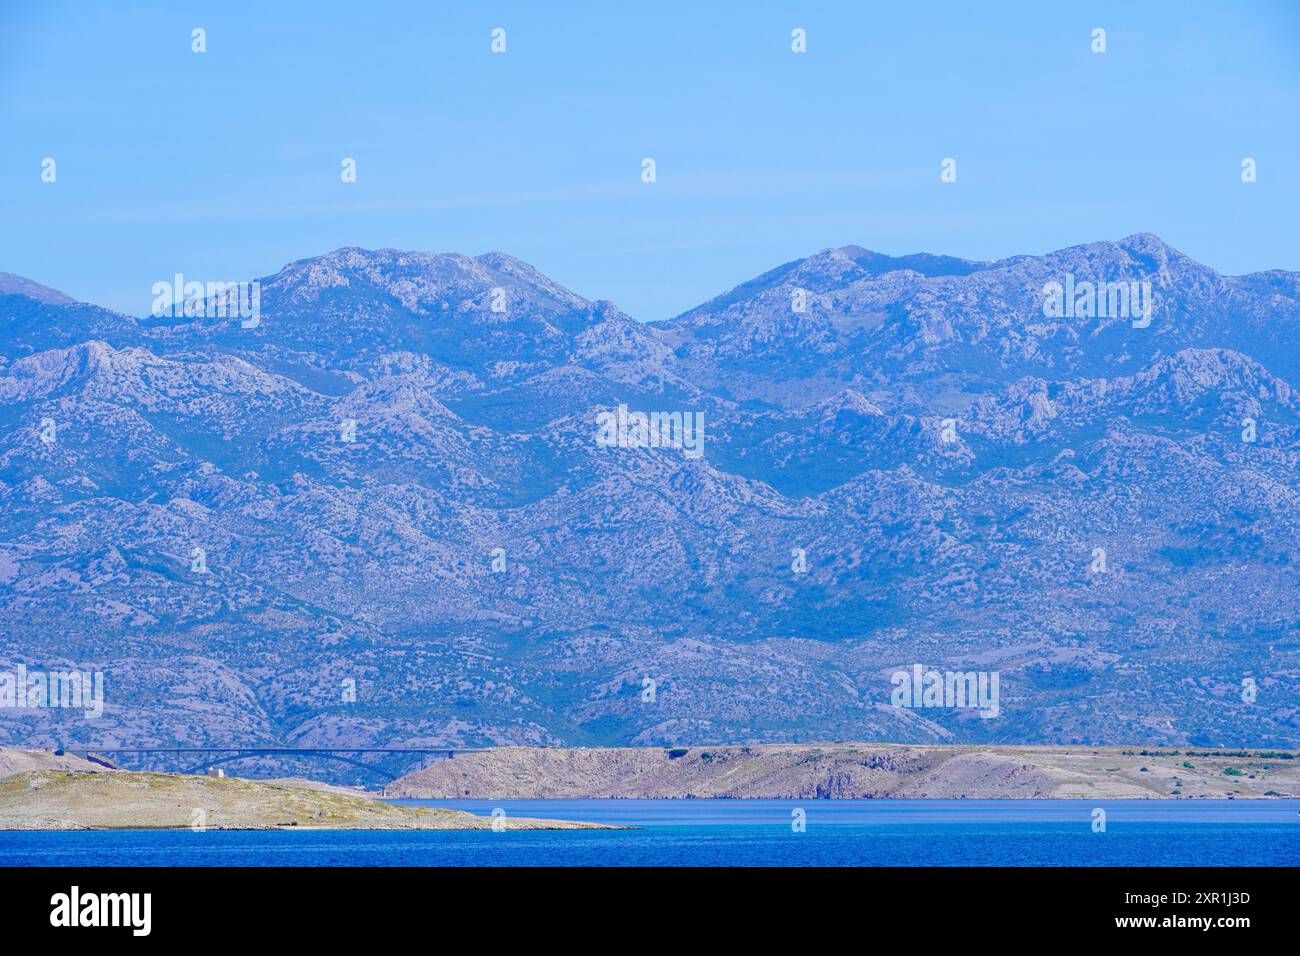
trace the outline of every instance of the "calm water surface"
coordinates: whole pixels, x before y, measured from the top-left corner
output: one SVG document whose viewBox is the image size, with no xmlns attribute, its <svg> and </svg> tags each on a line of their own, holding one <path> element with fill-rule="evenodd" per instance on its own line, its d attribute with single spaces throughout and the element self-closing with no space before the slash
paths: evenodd
<svg viewBox="0 0 1300 956">
<path fill-rule="evenodd" d="M 782 866 L 973 865 L 1211 865 L 1300 865 L 1300 800 L 1238 801 L 1011 801 L 925 800 L 838 801 L 734 800 L 406 800 L 402 804 L 449 807 L 487 815 L 499 807 L 508 815 L 605 822 L 638 827 L 635 831 L 305 831 L 237 832 L 143 831 L 30 833 L 0 832 L 0 865 L 267 866 L 344 865 L 442 866 L 563 865 L 778 865 Z M 1093 832 L 1093 809 L 1106 810 L 1106 832 Z M 796 808 L 804 811 L 805 832 L 792 830 Z"/>
</svg>

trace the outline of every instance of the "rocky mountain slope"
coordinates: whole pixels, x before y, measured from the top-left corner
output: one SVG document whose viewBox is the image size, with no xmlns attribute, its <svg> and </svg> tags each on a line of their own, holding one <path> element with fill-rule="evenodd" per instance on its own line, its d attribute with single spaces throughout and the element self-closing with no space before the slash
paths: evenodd
<svg viewBox="0 0 1300 956">
<path fill-rule="evenodd" d="M 0 741 L 32 745 L 661 745 L 830 739 L 1223 746 L 1300 744 L 1300 592 L 1296 562 L 1300 433 L 1300 274 L 1219 275 L 1148 235 L 988 263 L 833 248 L 777 269 L 671 321 L 646 324 L 562 288 L 515 258 L 345 249 L 292 264 L 260 282 L 260 318 L 249 328 L 236 316 L 130 317 L 5 284 L 0 320 L 0 667 L 104 672 L 105 714 L 34 708 L 0 710 Z M 912 665 L 1000 674 L 1000 715 L 891 706 L 891 672 Z M 611 447 L 598 441 L 598 416 L 618 409 L 703 414 L 703 455 L 672 447 Z M 1081 304 L 1049 316 L 1045 287 L 1149 283 L 1150 320 Z"/>
<path fill-rule="evenodd" d="M 15 774 L 43 770 L 67 770 L 87 773 L 102 772 L 107 769 L 103 763 L 96 763 L 74 755 L 53 753 L 49 751 L 0 747 L 0 779 Z"/>
</svg>

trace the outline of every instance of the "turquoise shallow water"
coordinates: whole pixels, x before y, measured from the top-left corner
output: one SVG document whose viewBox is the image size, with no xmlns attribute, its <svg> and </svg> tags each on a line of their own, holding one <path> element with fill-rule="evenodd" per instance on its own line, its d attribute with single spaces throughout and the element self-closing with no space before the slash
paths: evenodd
<svg viewBox="0 0 1300 956">
<path fill-rule="evenodd" d="M 1036 801 L 508 800 L 394 801 L 462 809 L 486 815 L 499 807 L 509 816 L 529 816 L 617 823 L 641 828 L 633 831 L 441 831 L 313 831 L 227 832 L 156 831 L 0 833 L 0 865 L 137 866 L 308 866 L 359 865 L 422 866 L 591 865 L 964 866 L 1023 865 L 1145 866 L 1154 865 L 1243 866 L 1300 864 L 1300 800 L 1240 801 Z M 1106 832 L 1093 832 L 1093 809 L 1106 810 Z M 805 832 L 792 831 L 792 810 L 804 810 Z"/>
</svg>

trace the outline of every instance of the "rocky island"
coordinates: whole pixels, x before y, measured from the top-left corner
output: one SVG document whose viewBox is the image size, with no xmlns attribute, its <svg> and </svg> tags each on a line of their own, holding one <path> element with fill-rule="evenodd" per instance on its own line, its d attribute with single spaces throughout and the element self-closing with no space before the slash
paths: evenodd
<svg viewBox="0 0 1300 956">
<path fill-rule="evenodd" d="M 24 768 L 0 777 L 0 830 L 173 829 L 265 830 L 274 829 L 565 830 L 622 829 L 598 824 L 513 817 L 490 818 L 446 809 L 396 806 L 347 788 L 229 778 L 113 770 L 73 757 L 0 749 L 0 774 L 13 767 Z"/>
</svg>

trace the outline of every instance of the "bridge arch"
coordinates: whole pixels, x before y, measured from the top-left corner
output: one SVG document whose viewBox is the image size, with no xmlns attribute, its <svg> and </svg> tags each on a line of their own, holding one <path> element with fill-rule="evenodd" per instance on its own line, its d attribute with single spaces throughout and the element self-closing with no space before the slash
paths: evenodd
<svg viewBox="0 0 1300 956">
<path fill-rule="evenodd" d="M 291 754 L 276 753 L 272 754 L 251 750 L 243 753 L 225 754 L 205 760 L 182 772 L 188 774 L 201 773 L 219 765 L 252 758 L 269 756 L 280 757 L 286 756 L 332 760 L 350 765 L 364 771 L 384 785 L 392 781 L 390 776 L 379 768 L 359 760 L 334 753 L 315 751 L 302 751 Z"/>
</svg>

